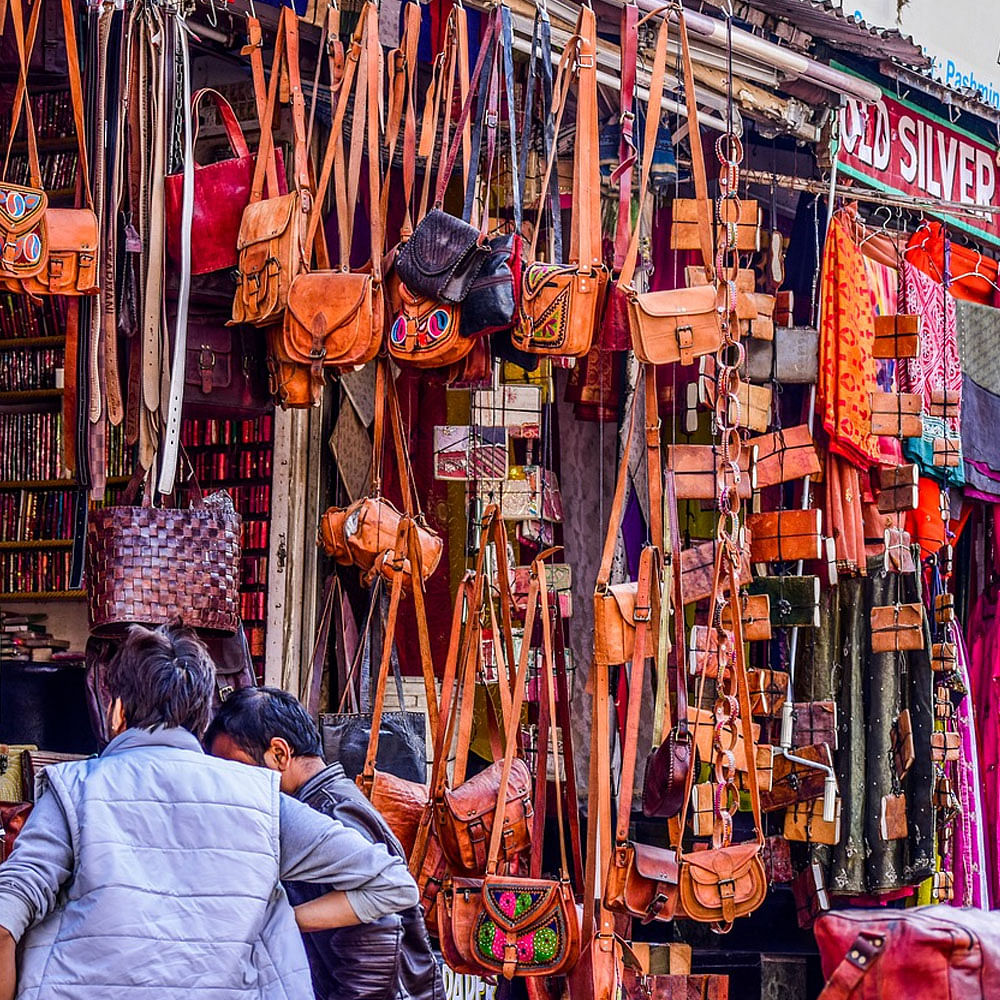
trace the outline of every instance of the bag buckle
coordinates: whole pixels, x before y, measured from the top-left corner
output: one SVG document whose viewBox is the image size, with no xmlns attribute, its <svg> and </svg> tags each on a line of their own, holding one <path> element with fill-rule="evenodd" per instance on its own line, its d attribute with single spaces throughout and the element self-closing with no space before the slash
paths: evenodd
<svg viewBox="0 0 1000 1000">
<path fill-rule="evenodd" d="M 651 605 L 635 605 L 633 613 L 633 618 L 636 623 L 645 623 L 650 621 L 651 617 Z"/>
<path fill-rule="evenodd" d="M 578 54 L 576 59 L 575 68 L 578 69 L 593 69 L 596 65 L 594 53 L 589 53 L 587 54 Z"/>
</svg>

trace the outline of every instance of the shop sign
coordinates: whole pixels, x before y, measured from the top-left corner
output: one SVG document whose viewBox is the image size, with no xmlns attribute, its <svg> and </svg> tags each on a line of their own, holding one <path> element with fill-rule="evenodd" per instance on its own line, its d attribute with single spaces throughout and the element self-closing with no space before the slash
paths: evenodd
<svg viewBox="0 0 1000 1000">
<path fill-rule="evenodd" d="M 494 1000 L 497 986 L 489 983 L 478 975 L 460 974 L 451 969 L 446 963 L 442 963 L 441 968 L 445 1000 Z"/>
<path fill-rule="evenodd" d="M 849 98 L 840 112 L 839 168 L 843 173 L 879 190 L 924 201 L 952 202 L 972 206 L 1000 206 L 1000 168 L 997 149 L 951 122 L 884 92 L 878 103 L 870 106 Z M 953 216 L 940 212 L 950 223 L 993 243 L 1000 244 L 1000 213 Z"/>
</svg>

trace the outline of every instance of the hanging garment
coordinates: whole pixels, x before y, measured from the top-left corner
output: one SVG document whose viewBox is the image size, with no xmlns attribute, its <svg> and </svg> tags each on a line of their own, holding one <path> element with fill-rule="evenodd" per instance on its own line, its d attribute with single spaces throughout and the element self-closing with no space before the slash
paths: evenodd
<svg viewBox="0 0 1000 1000">
<path fill-rule="evenodd" d="M 876 368 L 872 351 L 874 336 L 874 301 L 863 258 L 843 221 L 835 216 L 831 223 L 824 251 L 821 282 L 820 377 L 817 389 L 817 401 L 823 424 L 830 438 L 830 448 L 860 468 L 866 469 L 879 459 L 878 440 L 870 433 L 871 415 L 870 392 L 876 388 Z"/>
<path fill-rule="evenodd" d="M 921 601 L 918 575 L 885 572 L 880 558 L 868 561 L 867 578 L 847 577 L 822 595 L 821 628 L 804 633 L 796 679 L 796 700 L 837 700 L 839 745 L 833 757 L 843 806 L 841 843 L 827 851 L 814 850 L 814 860 L 829 862 L 829 891 L 839 896 L 882 895 L 920 884 L 934 869 L 933 766 L 930 757 L 930 733 L 933 727 L 929 628 L 924 622 L 926 649 L 902 653 L 872 653 L 870 646 L 870 616 L 872 607 Z M 886 842 L 880 832 L 882 797 L 898 791 L 893 771 L 890 737 L 894 723 L 901 709 L 909 707 L 917 757 L 901 787 L 906 796 L 908 837 Z"/>
<path fill-rule="evenodd" d="M 997 716 L 1000 704 L 1000 592 L 992 585 L 983 592 L 973 608 L 968 624 L 968 668 L 970 689 L 978 743 L 979 769 L 982 786 L 982 802 L 981 821 L 986 849 L 985 865 L 992 899 L 1000 899 L 1000 798 L 998 794 L 998 764 L 1000 760 L 1000 721 Z"/>
<path fill-rule="evenodd" d="M 969 375 L 964 375 L 962 382 L 962 397 L 963 417 L 961 430 L 965 477 L 967 490 L 971 487 L 976 497 L 992 502 L 1000 501 L 1000 435 L 995 431 L 1000 424 L 1000 396 L 981 387 Z"/>
<path fill-rule="evenodd" d="M 953 485 L 961 485 L 965 480 L 963 464 L 949 467 L 933 465 L 933 440 L 944 438 L 961 443 L 960 402 L 954 415 L 944 418 L 929 414 L 933 391 L 945 390 L 956 398 L 961 394 L 962 383 L 956 327 L 956 300 L 942 285 L 911 264 L 904 263 L 907 308 L 921 317 L 920 355 L 902 362 L 899 381 L 901 391 L 919 394 L 923 400 L 923 432 L 921 438 L 907 438 L 904 443 L 904 453 L 920 465 L 922 474 Z"/>
<path fill-rule="evenodd" d="M 827 531 L 835 539 L 838 572 L 854 575 L 864 574 L 866 565 L 865 542 L 862 507 L 862 478 L 857 467 L 838 454 L 831 452 L 827 453 L 823 483 L 823 497 L 824 523 Z"/>
<path fill-rule="evenodd" d="M 948 248 L 950 261 L 949 274 L 959 277 L 949 283 L 950 291 L 956 298 L 985 305 L 1000 306 L 1000 294 L 997 290 L 998 278 L 998 262 L 962 245 L 953 243 L 949 239 Z M 910 239 L 905 250 L 906 260 L 937 282 L 944 281 L 946 230 L 940 222 L 934 221 L 921 226 Z"/>
<path fill-rule="evenodd" d="M 952 852 L 946 859 L 946 870 L 953 872 L 955 893 L 951 905 L 991 909 L 992 904 L 986 862 L 984 807 L 974 708 L 971 693 L 960 701 L 955 712 L 955 723 L 962 737 L 962 754 L 954 769 L 954 787 L 962 810 L 956 820 Z M 957 670 L 962 683 L 970 693 L 969 654 L 960 629 L 954 632 L 957 651 Z"/>
<path fill-rule="evenodd" d="M 959 300 L 955 304 L 955 321 L 960 369 L 965 375 L 973 378 L 978 385 L 994 394 L 1000 394 L 1000 309 Z"/>
</svg>

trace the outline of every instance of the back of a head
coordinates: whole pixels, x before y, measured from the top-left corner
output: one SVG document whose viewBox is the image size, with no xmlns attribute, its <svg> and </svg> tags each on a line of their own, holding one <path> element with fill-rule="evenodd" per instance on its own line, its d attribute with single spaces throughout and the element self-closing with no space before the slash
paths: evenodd
<svg viewBox="0 0 1000 1000">
<path fill-rule="evenodd" d="M 227 736 L 256 763 L 263 764 L 266 752 L 275 738 L 284 740 L 295 757 L 322 757 L 322 743 L 316 726 L 306 710 L 296 698 L 287 692 L 275 687 L 246 687 L 231 694 L 219 708 L 205 736 L 205 745 L 210 751 L 214 740 L 223 734 Z"/>
<path fill-rule="evenodd" d="M 153 729 L 177 727 L 186 729 L 200 739 L 210 720 L 215 684 L 215 666 L 205 646 L 191 630 L 177 625 L 167 625 L 152 629 L 137 625 L 132 627 L 107 672 L 107 685 L 110 696 L 121 700 L 126 724 L 129 728 Z"/>
</svg>

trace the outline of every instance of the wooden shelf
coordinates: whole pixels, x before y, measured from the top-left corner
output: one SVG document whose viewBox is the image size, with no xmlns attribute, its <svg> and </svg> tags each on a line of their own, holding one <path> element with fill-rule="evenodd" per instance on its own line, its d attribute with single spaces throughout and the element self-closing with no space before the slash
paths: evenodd
<svg viewBox="0 0 1000 1000">
<path fill-rule="evenodd" d="M 55 335 L 57 336 L 49 336 L 16 338 L 0 339 L 0 350 L 24 348 L 36 348 L 57 347 L 65 344 L 65 336 Z"/>
<path fill-rule="evenodd" d="M 64 548 L 70 548 L 75 542 L 71 539 L 35 539 L 33 540 L 16 540 L 0 541 L 0 551 L 20 550 L 25 549 L 42 550 Z"/>
<path fill-rule="evenodd" d="M 83 599 L 86 595 L 86 590 L 73 590 L 26 592 L 10 592 L 6 593 L 0 592 L 0 601 L 9 603 L 37 601 L 74 600 Z"/>
<path fill-rule="evenodd" d="M 56 489 L 72 489 L 79 488 L 79 484 L 73 479 L 33 480 L 22 480 L 0 481 L 0 490 L 25 489 L 37 489 L 41 490 Z"/>
<path fill-rule="evenodd" d="M 11 403 L 55 400 L 62 397 L 64 390 L 60 388 L 4 392 L 0 392 L 0 405 Z"/>
<path fill-rule="evenodd" d="M 38 148 L 40 153 L 57 151 L 78 150 L 78 144 L 75 136 L 64 136 L 66 137 L 42 138 L 37 139 Z M 23 140 L 17 140 L 12 147 L 12 153 L 27 152 L 27 143 Z M 3 140 L 5 146 L 6 140 Z"/>
</svg>

